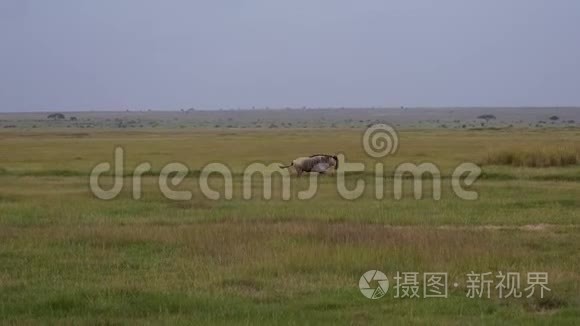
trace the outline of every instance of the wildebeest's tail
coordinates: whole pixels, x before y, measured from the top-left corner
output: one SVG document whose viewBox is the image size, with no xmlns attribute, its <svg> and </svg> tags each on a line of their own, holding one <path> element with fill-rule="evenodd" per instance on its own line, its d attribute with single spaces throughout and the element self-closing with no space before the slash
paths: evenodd
<svg viewBox="0 0 580 326">
<path fill-rule="evenodd" d="M 288 168 L 292 166 L 293 166 L 293 161 L 291 164 L 286 166 L 282 165 L 279 165 L 280 168 Z"/>
<path fill-rule="evenodd" d="M 339 161 L 337 156 L 335 155 L 331 157 L 335 160 L 336 163 L 335 170 L 338 170 L 339 166 Z"/>
</svg>

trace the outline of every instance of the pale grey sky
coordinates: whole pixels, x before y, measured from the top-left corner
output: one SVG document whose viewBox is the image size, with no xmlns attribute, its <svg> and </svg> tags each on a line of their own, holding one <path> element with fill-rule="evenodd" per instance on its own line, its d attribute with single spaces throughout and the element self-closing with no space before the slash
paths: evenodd
<svg viewBox="0 0 580 326">
<path fill-rule="evenodd" d="M 252 0 L 161 1 L 157 0 L 0 0 L 0 111 L 61 110 L 96 110 L 265 107 L 456 106 L 580 106 L 580 0 L 294 0 L 290 1 Z"/>
</svg>

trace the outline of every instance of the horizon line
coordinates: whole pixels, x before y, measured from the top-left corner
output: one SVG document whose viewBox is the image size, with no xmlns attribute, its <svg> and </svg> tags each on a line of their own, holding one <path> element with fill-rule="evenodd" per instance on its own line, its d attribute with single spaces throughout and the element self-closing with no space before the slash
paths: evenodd
<svg viewBox="0 0 580 326">
<path fill-rule="evenodd" d="M 196 108 L 192 107 L 187 109 L 100 109 L 78 110 L 52 110 L 46 109 L 19 111 L 4 111 L 0 110 L 0 114 L 54 113 L 58 112 L 75 113 L 136 113 L 157 112 L 164 113 L 173 112 L 177 113 L 182 112 L 195 112 L 246 111 L 258 111 L 307 110 L 397 110 L 401 110 L 450 109 L 457 109 L 461 110 L 474 109 L 562 109 L 580 109 L 580 105 L 549 106 L 551 105 L 531 106 L 521 105 L 523 106 L 397 106 L 387 106 L 383 107 L 375 106 L 347 107 L 262 107 L 240 108 Z"/>
</svg>

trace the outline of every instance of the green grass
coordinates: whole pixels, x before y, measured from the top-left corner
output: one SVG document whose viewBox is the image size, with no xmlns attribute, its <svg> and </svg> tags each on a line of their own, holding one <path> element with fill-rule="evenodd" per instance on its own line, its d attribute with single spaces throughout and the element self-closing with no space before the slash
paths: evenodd
<svg viewBox="0 0 580 326">
<path fill-rule="evenodd" d="M 385 200 L 374 200 L 372 186 L 356 201 L 343 200 L 335 191 L 332 177 L 322 178 L 318 195 L 309 201 L 283 201 L 277 189 L 272 200 L 242 200 L 240 174 L 245 163 L 283 161 L 312 152 L 344 152 L 349 161 L 375 162 L 362 153 L 359 131 L 306 130 L 240 131 L 220 136 L 217 131 L 89 132 L 81 138 L 41 131 L 33 137 L 10 132 L 1 132 L 0 161 L 0 321 L 11 323 L 123 324 L 127 323 L 164 324 L 501 324 L 577 324 L 580 316 L 580 166 L 537 168 L 484 165 L 484 176 L 471 188 L 479 192 L 478 201 L 460 201 L 451 190 L 449 176 L 460 161 L 479 161 L 488 149 L 534 140 L 540 148 L 563 142 L 578 142 L 580 135 L 574 130 L 492 132 L 488 131 L 403 131 L 400 135 L 401 148 L 397 154 L 382 161 L 390 172 L 401 162 L 435 162 L 443 173 L 441 201 L 433 201 L 427 189 L 423 200 L 413 200 L 410 179 L 404 182 L 405 196 L 400 200 L 393 199 L 392 178 L 385 178 Z M 170 201 L 162 197 L 157 185 L 157 172 L 149 173 L 143 180 L 143 199 L 133 201 L 128 177 L 120 197 L 110 201 L 97 200 L 89 191 L 88 175 L 93 166 L 102 161 L 111 161 L 114 145 L 124 145 L 128 168 L 149 160 L 155 172 L 172 160 L 184 162 L 195 172 L 209 161 L 227 162 L 235 172 L 233 200 L 206 200 L 200 193 L 197 174 L 193 172 L 177 189 L 193 191 L 192 201 Z M 457 282 L 448 299 L 394 299 L 392 289 L 380 300 L 366 300 L 358 290 L 358 278 L 369 269 L 380 269 L 391 278 L 397 272 L 449 272 L 449 284 Z M 513 271 L 517 272 L 548 271 L 551 291 L 544 300 L 538 297 L 503 300 L 466 298 L 466 274 L 472 271 L 481 272 Z M 349 183 L 360 177 L 370 185 L 373 181 L 369 172 L 348 176 Z M 307 186 L 306 179 L 292 180 L 293 194 Z M 218 189 L 223 185 L 217 177 L 211 183 Z"/>
</svg>

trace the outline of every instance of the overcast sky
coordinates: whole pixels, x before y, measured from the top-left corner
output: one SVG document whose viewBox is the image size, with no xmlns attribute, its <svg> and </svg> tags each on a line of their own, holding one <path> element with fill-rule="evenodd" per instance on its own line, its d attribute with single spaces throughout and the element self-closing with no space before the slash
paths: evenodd
<svg viewBox="0 0 580 326">
<path fill-rule="evenodd" d="M 290 1 L 252 0 L 161 1 L 156 0 L 0 0 L 0 111 L 152 109 L 282 107 L 441 106 L 580 106 L 580 0 L 295 0 Z"/>
</svg>

